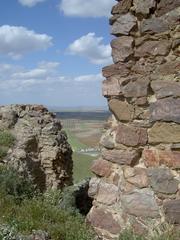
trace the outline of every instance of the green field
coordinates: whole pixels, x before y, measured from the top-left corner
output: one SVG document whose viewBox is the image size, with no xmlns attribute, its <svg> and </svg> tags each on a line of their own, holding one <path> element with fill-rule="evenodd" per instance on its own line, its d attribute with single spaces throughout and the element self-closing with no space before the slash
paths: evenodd
<svg viewBox="0 0 180 240">
<path fill-rule="evenodd" d="M 93 175 L 90 169 L 93 161 L 98 158 L 98 151 L 100 138 L 104 129 L 104 125 L 109 115 L 108 111 L 92 111 L 82 112 L 76 111 L 70 112 L 56 112 L 58 118 L 60 118 L 63 128 L 66 132 L 68 137 L 68 141 L 73 149 L 73 164 L 74 162 L 73 172 L 74 182 L 76 183 Z M 92 152 L 88 152 L 88 149 L 93 149 L 94 153 L 97 153 L 97 157 L 93 156 Z M 83 150 L 87 153 L 82 153 Z"/>
<path fill-rule="evenodd" d="M 73 172 L 74 183 L 76 183 L 83 180 L 84 179 L 92 176 L 93 175 L 90 169 L 92 162 L 97 158 L 88 155 L 82 154 L 81 154 L 74 152 L 73 155 L 73 159 L 74 163 Z"/>
</svg>

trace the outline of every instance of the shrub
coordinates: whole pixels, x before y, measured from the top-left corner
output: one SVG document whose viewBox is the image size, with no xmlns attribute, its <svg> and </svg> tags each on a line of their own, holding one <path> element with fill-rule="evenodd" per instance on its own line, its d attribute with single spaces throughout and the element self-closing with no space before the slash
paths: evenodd
<svg viewBox="0 0 180 240">
<path fill-rule="evenodd" d="M 11 146 L 13 145 L 14 141 L 15 140 L 13 136 L 10 132 L 6 131 L 4 131 L 0 130 L 0 146 L 12 147 Z"/>
<path fill-rule="evenodd" d="M 34 196 L 35 192 L 35 187 L 30 179 L 26 178 L 18 173 L 17 171 L 11 168 L 3 167 L 1 165 L 0 170 L 0 191 L 6 193 L 4 194 L 15 196 L 13 197 L 17 200 L 21 200 L 25 198 L 31 198 Z"/>
<path fill-rule="evenodd" d="M 84 222 L 84 219 L 78 214 L 72 214 L 55 206 L 50 205 L 45 202 L 42 197 L 37 197 L 39 198 L 28 200 L 24 200 L 21 205 L 14 206 L 9 204 L 9 211 L 4 212 L 1 209 L 1 214 L 4 214 L 4 220 L 7 224 L 11 226 L 15 225 L 17 229 L 20 234 L 27 235 L 31 234 L 33 230 L 37 230 L 40 229 L 47 232 L 53 240 L 92 240 L 93 236 L 92 232 L 88 229 Z"/>
<path fill-rule="evenodd" d="M 120 235 L 119 240 L 143 240 L 145 239 L 141 236 L 136 235 L 133 231 L 134 230 L 129 229 L 125 229 Z"/>
<path fill-rule="evenodd" d="M 0 160 L 1 160 L 6 157 L 8 150 L 8 148 L 6 147 L 0 147 Z"/>
<path fill-rule="evenodd" d="M 0 130 L 0 160 L 1 160 L 5 157 L 6 157 L 8 150 L 13 144 L 15 139 L 14 138 L 11 133 L 8 133 L 10 132 Z"/>
</svg>

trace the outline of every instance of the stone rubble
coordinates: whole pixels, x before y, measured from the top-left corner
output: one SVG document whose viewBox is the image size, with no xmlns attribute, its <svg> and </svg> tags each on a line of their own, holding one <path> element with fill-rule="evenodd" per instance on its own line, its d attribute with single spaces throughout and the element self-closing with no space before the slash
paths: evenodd
<svg viewBox="0 0 180 240">
<path fill-rule="evenodd" d="M 109 108 L 113 115 L 107 126 L 107 130 L 102 137 L 100 143 L 102 149 L 100 158 L 93 163 L 92 171 L 96 176 L 90 180 L 89 194 L 93 199 L 93 205 L 87 217 L 87 221 L 91 224 L 102 240 L 117 239 L 122 230 L 131 226 L 137 233 L 144 234 L 148 231 L 149 226 L 166 221 L 180 226 L 180 24 L 180 0 L 119 0 L 112 10 L 112 16 L 110 20 L 112 27 L 112 34 L 116 36 L 111 43 L 113 64 L 102 69 L 103 75 L 106 79 L 103 82 L 103 94 L 107 99 Z"/>
</svg>

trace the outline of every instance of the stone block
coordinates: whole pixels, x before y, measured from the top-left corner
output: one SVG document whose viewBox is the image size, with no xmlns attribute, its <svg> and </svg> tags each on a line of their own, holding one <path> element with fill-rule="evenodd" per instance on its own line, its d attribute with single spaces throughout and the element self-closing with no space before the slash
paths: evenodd
<svg viewBox="0 0 180 240">
<path fill-rule="evenodd" d="M 106 78 L 113 77 L 111 76 L 117 75 L 121 77 L 125 77 L 130 73 L 130 69 L 133 63 L 131 62 L 127 62 L 129 63 L 121 63 L 113 64 L 109 66 L 103 68 L 102 71 L 103 76 Z"/>
<path fill-rule="evenodd" d="M 119 79 L 118 81 L 119 76 L 116 77 L 116 76 L 103 81 L 103 83 L 102 92 L 103 96 L 107 97 L 110 96 L 119 96 L 121 93 L 121 88 L 119 84 Z"/>
<path fill-rule="evenodd" d="M 179 143 L 180 141 L 180 125 L 171 123 L 156 122 L 150 130 L 148 131 L 149 143 L 153 144 L 162 143 Z"/>
<path fill-rule="evenodd" d="M 101 159 L 97 159 L 99 160 L 95 160 L 92 165 L 91 167 L 91 171 L 97 175 L 101 177 L 108 177 L 110 175 L 111 171 L 111 166 L 112 164 L 108 161 Z"/>
<path fill-rule="evenodd" d="M 180 99 L 168 98 L 167 99 L 163 99 L 159 100 L 154 103 L 150 104 L 150 121 L 154 122 L 155 121 L 165 121 L 169 122 L 174 121 L 172 122 L 180 123 Z"/>
<path fill-rule="evenodd" d="M 170 50 L 170 46 L 171 46 L 169 41 L 167 40 L 158 40 L 160 41 L 154 40 L 155 41 L 150 40 L 145 42 L 142 45 L 135 49 L 135 56 L 137 57 L 141 57 L 158 56 L 164 56 L 168 54 Z"/>
<path fill-rule="evenodd" d="M 110 110 L 115 116 L 119 121 L 131 121 L 133 119 L 134 115 L 134 109 L 133 105 L 129 104 L 126 102 L 121 101 L 117 99 L 113 99 L 111 100 L 110 100 L 108 104 L 109 104 L 109 108 Z"/>
<path fill-rule="evenodd" d="M 145 16 L 149 14 L 151 9 L 153 9 L 156 5 L 156 1 L 154 0 L 145 0 L 141 1 L 137 0 L 134 0 L 133 2 L 135 9 L 136 14 L 140 14 Z"/>
<path fill-rule="evenodd" d="M 156 14 L 157 16 L 161 16 L 169 12 L 174 9 L 175 9 L 180 6 L 180 0 L 161 0 L 157 5 Z"/>
<path fill-rule="evenodd" d="M 111 14 L 112 13 L 113 15 L 118 14 L 126 14 L 130 8 L 132 4 L 132 0 L 123 0 L 119 2 L 114 6 L 113 6 Z"/>
<path fill-rule="evenodd" d="M 111 205 L 116 203 L 118 199 L 119 196 L 118 187 L 113 184 L 107 183 L 103 181 L 101 181 L 101 183 L 99 185 L 99 189 L 98 194 L 96 200 L 97 202 L 107 205 Z"/>
<path fill-rule="evenodd" d="M 136 168 L 125 167 L 124 170 L 124 176 L 128 183 L 132 184 L 139 188 L 144 188 L 148 186 L 149 182 L 149 180 L 147 174 L 147 170 L 145 168 L 141 168 L 135 167 Z"/>
<path fill-rule="evenodd" d="M 155 93 L 155 94 L 158 99 L 172 96 L 175 97 L 180 97 L 180 82 L 171 81 L 161 80 L 162 81 L 155 80 L 157 81 L 152 81 L 151 83 L 151 87 Z"/>
<path fill-rule="evenodd" d="M 168 194 L 174 194 L 178 191 L 178 187 L 179 181 L 176 180 L 172 174 L 169 169 L 159 168 L 156 168 L 152 169 L 148 169 L 148 175 L 150 179 L 150 184 L 154 191 L 161 193 Z"/>
<path fill-rule="evenodd" d="M 147 217 L 154 218 L 159 217 L 159 209 L 157 204 L 155 200 L 153 191 L 149 189 L 138 189 L 140 190 L 135 190 L 130 193 L 121 195 L 122 205 L 125 211 L 129 214 L 139 217 Z"/>
<path fill-rule="evenodd" d="M 147 96 L 148 92 L 148 88 L 150 80 L 149 79 L 147 75 L 147 77 L 143 77 L 140 75 L 134 75 L 126 78 L 126 82 L 125 80 L 122 87 L 121 87 L 123 95 L 127 98 L 134 98 Z"/>
<path fill-rule="evenodd" d="M 134 165 L 138 161 L 140 157 L 140 153 L 139 151 L 135 149 L 136 150 L 119 150 L 113 149 L 115 150 L 109 150 L 103 149 L 102 152 L 102 157 L 107 160 L 113 163 L 115 163 L 121 165 Z"/>
<path fill-rule="evenodd" d="M 163 206 L 165 211 L 166 219 L 169 223 L 174 224 L 180 224 L 180 199 L 176 199 L 178 200 L 172 200 L 164 202 Z"/>
<path fill-rule="evenodd" d="M 132 29 L 137 25 L 137 21 L 136 17 L 131 14 L 132 13 L 128 13 L 124 15 L 122 15 L 116 20 L 112 26 L 112 34 L 115 35 L 119 36 L 120 35 L 129 35 Z"/>
<path fill-rule="evenodd" d="M 147 129 L 141 128 L 137 128 L 135 127 L 122 124 L 119 124 L 116 131 L 116 142 L 120 144 L 122 144 L 128 146 L 132 146 L 134 147 L 140 145 L 144 145 L 146 144 L 148 139 L 147 136 Z"/>
<path fill-rule="evenodd" d="M 128 36 L 122 36 L 112 40 L 111 44 L 112 50 L 112 56 L 114 63 L 123 62 L 127 61 L 133 54 L 134 53 L 133 49 L 133 45 L 134 39 L 132 37 Z"/>
<path fill-rule="evenodd" d="M 105 134 L 103 134 L 100 140 L 100 144 L 104 147 L 108 149 L 113 149 L 115 145 L 114 142 L 113 136 L 111 135 L 111 131 L 108 130 Z"/>
<path fill-rule="evenodd" d="M 164 165 L 171 168 L 175 169 L 179 169 L 180 167 L 180 152 L 178 151 L 165 150 L 151 149 L 144 149 L 143 154 L 143 158 L 144 162 L 147 167 L 157 167 L 163 165 Z"/>
<path fill-rule="evenodd" d="M 87 217 L 87 221 L 94 227 L 96 228 L 105 230 L 111 233 L 112 234 L 119 234 L 121 227 L 118 221 L 114 218 L 112 213 L 103 208 L 93 207 Z"/>
</svg>

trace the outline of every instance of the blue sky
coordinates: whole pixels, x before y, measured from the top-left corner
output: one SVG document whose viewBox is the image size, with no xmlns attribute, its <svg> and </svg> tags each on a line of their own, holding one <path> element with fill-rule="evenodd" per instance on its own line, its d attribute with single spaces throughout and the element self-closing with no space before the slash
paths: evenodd
<svg viewBox="0 0 180 240">
<path fill-rule="evenodd" d="M 101 70 L 103 66 L 111 64 L 111 50 L 109 44 L 111 37 L 108 23 L 108 19 L 111 8 L 115 1 L 113 0 L 15 0 L 1 0 L 0 19 L 0 104 L 23 103 L 33 103 L 44 104 L 50 106 L 70 107 L 85 106 L 92 106 L 97 107 L 106 105 L 106 100 L 102 97 L 101 90 L 102 79 Z"/>
</svg>

